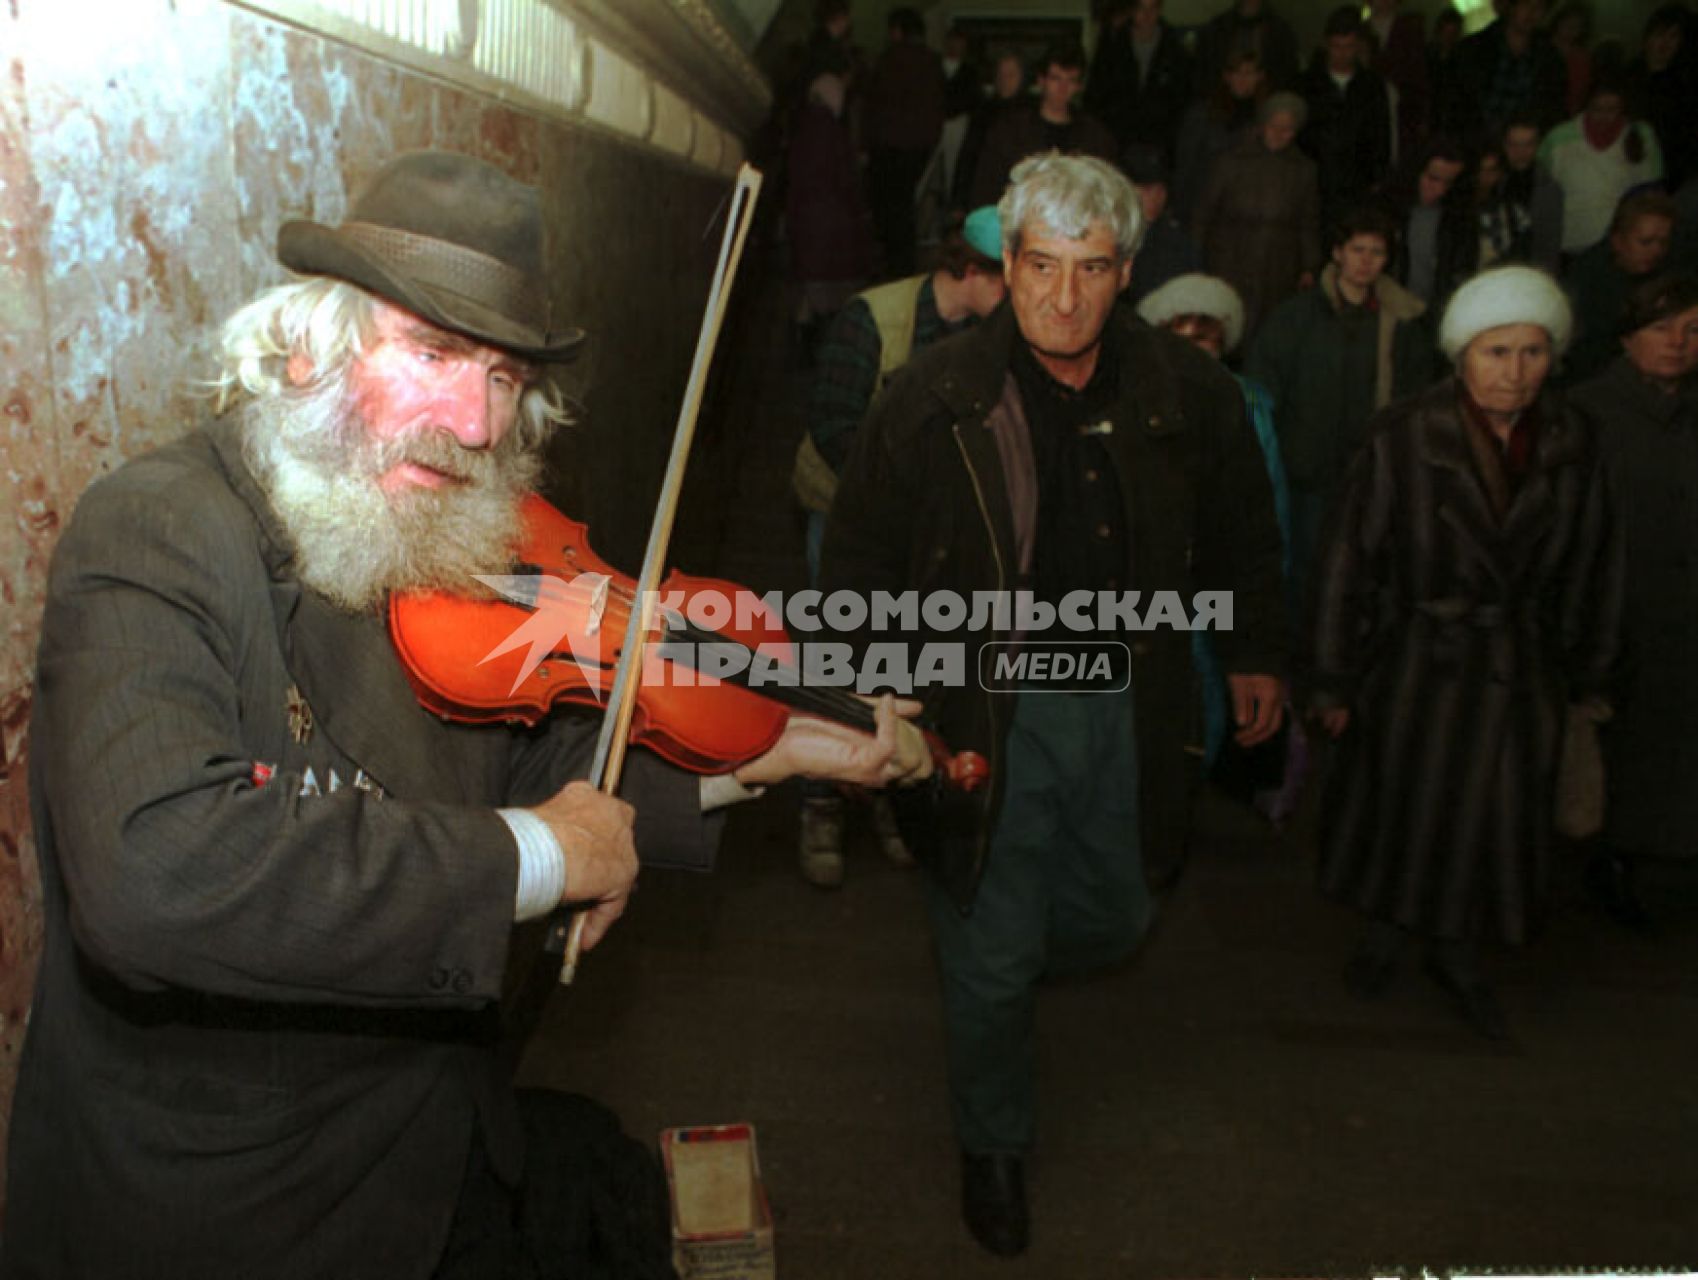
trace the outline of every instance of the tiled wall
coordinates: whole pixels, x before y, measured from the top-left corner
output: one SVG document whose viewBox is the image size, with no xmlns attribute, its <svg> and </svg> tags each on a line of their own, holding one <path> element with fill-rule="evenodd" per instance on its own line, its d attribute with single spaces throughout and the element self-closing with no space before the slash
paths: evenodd
<svg viewBox="0 0 1698 1280">
<path fill-rule="evenodd" d="M 430 146 L 472 152 L 545 189 L 555 309 L 592 332 L 587 352 L 563 378 L 593 408 L 591 422 L 560 448 L 561 492 L 579 495 L 583 514 L 615 551 L 641 545 L 639 518 L 663 460 L 719 238 L 703 234 L 730 180 L 596 130 L 531 114 L 217 0 L 10 0 L 0 7 L 0 503 L 0 1118 L 7 1112 L 40 940 L 40 895 L 29 838 L 24 776 L 32 662 L 46 568 L 55 538 L 89 480 L 194 425 L 206 412 L 199 388 L 218 321 L 260 287 L 283 278 L 271 255 L 276 226 L 288 216 L 336 221 L 361 179 L 398 150 Z"/>
</svg>

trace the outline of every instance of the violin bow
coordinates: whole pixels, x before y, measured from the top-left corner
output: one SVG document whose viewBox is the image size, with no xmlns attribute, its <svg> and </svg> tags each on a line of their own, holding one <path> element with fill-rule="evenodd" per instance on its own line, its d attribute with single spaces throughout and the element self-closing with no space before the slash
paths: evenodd
<svg viewBox="0 0 1698 1280">
<path fill-rule="evenodd" d="M 728 299 L 752 220 L 752 211 L 762 183 L 762 174 L 746 162 L 741 168 L 729 200 L 725 230 L 688 381 L 637 584 L 637 608 L 631 610 L 588 780 L 606 795 L 617 793 L 635 709 L 644 650 L 643 640 L 651 627 L 689 451 L 694 437 L 708 371 L 723 322 Z M 559 980 L 564 986 L 574 980 L 587 914 L 562 908 L 552 918 L 544 950 L 564 955 Z"/>
</svg>

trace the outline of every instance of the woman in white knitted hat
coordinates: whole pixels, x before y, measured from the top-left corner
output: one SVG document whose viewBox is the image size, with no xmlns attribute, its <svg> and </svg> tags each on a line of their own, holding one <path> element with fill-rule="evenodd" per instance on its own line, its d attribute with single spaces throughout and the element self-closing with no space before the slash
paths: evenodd
<svg viewBox="0 0 1698 1280">
<path fill-rule="evenodd" d="M 1606 699 L 1616 665 L 1622 597 L 1622 546 L 1591 429 L 1544 387 L 1573 330 L 1568 302 L 1550 275 L 1517 265 L 1481 273 L 1454 293 L 1440 325 L 1440 347 L 1455 366 L 1454 376 L 1377 414 L 1330 522 L 1318 575 L 1310 702 L 1338 746 L 1321 819 L 1320 878 L 1324 892 L 1364 913 L 1368 930 L 1345 975 L 1359 996 L 1379 995 L 1391 984 L 1406 938 L 1424 943 L 1426 968 L 1474 1031 L 1497 1040 L 1508 1035 L 1505 1017 L 1478 964 L 1479 939 L 1525 942 L 1534 930 L 1549 877 L 1557 765 L 1566 706 Z"/>
</svg>

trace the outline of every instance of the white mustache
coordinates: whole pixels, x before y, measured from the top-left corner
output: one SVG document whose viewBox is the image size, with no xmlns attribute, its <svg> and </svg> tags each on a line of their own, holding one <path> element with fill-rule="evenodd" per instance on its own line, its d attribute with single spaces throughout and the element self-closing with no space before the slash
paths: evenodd
<svg viewBox="0 0 1698 1280">
<path fill-rule="evenodd" d="M 297 572 L 305 584 L 352 612 L 378 608 L 390 591 L 425 588 L 465 591 L 479 574 L 505 570 L 518 536 L 517 499 L 532 487 L 541 462 L 510 433 L 490 449 L 467 449 L 446 431 L 376 439 L 338 386 L 315 398 L 273 397 L 250 401 L 244 412 L 245 452 L 295 546 Z M 379 477 L 408 462 L 442 473 L 456 483 L 434 488 L 408 488 L 387 495 L 377 483 Z"/>
</svg>

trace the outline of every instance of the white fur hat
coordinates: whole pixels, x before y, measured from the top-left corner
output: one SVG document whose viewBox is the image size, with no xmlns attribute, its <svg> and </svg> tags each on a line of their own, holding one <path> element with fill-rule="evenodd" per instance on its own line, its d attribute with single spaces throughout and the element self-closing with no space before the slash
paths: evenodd
<svg viewBox="0 0 1698 1280">
<path fill-rule="evenodd" d="M 1223 325 L 1225 353 L 1234 350 L 1242 336 L 1244 325 L 1244 309 L 1238 294 L 1228 282 L 1217 277 L 1199 273 L 1188 273 L 1172 279 L 1147 295 L 1137 305 L 1137 312 L 1146 322 L 1159 327 L 1183 315 L 1204 315 L 1217 319 Z"/>
<path fill-rule="evenodd" d="M 1513 265 L 1489 269 L 1476 275 L 1454 293 L 1445 310 L 1440 329 L 1439 343 L 1446 356 L 1454 362 L 1476 336 L 1487 330 L 1505 325 L 1534 324 L 1546 329 L 1556 355 L 1564 353 L 1572 336 L 1573 324 L 1570 302 L 1554 278 L 1544 271 L 1527 266 Z"/>
</svg>

